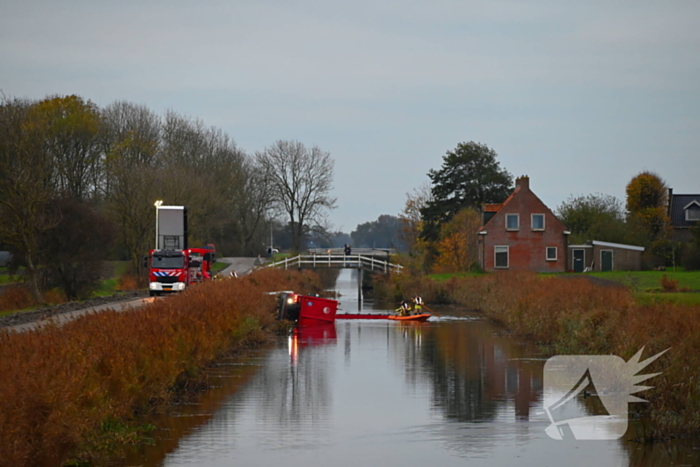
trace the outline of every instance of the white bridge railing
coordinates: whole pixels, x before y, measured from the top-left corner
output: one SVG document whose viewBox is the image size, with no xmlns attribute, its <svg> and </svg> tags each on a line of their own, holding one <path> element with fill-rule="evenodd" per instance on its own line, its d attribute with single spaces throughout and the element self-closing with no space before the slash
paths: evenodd
<svg viewBox="0 0 700 467">
<path fill-rule="evenodd" d="M 275 267 L 287 269 L 292 267 L 297 268 L 307 267 L 314 268 L 348 268 L 361 269 L 369 271 L 382 272 L 386 274 L 402 272 L 403 266 L 369 256 L 365 256 L 358 254 L 353 255 L 331 254 L 312 254 L 308 255 L 301 255 L 265 264 L 263 267 Z"/>
</svg>

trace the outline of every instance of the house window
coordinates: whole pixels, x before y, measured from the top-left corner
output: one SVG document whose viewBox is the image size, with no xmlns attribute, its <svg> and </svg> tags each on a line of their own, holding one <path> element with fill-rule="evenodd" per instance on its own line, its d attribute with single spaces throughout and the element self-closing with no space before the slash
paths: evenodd
<svg viewBox="0 0 700 467">
<path fill-rule="evenodd" d="M 519 214 L 506 214 L 506 230 L 515 230 L 515 231 L 519 230 Z"/>
<path fill-rule="evenodd" d="M 531 217 L 531 222 L 532 230 L 543 231 L 545 228 L 545 218 L 544 214 L 532 214 Z"/>
<path fill-rule="evenodd" d="M 494 249 L 495 260 L 494 262 L 495 268 L 509 268 L 509 246 L 495 246 Z"/>
<path fill-rule="evenodd" d="M 689 208 L 686 209 L 685 212 L 686 221 L 696 221 L 700 220 L 700 208 L 696 206 Z"/>
<path fill-rule="evenodd" d="M 547 247 L 546 250 L 546 260 L 549 261 L 556 261 L 557 259 L 557 247 Z"/>
</svg>

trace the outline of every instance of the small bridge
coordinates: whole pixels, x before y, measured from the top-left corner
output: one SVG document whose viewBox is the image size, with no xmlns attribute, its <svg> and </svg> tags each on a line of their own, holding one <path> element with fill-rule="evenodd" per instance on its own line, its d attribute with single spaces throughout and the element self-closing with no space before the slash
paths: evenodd
<svg viewBox="0 0 700 467">
<path fill-rule="evenodd" d="M 382 250 L 362 251 L 360 253 L 345 255 L 343 249 L 334 249 L 330 250 L 312 250 L 312 254 L 301 255 L 265 264 L 263 267 L 274 267 L 287 269 L 292 268 L 338 268 L 342 269 L 349 268 L 358 270 L 358 289 L 358 311 L 362 306 L 362 287 L 364 271 L 388 274 L 402 272 L 403 266 L 389 262 L 390 250 Z"/>
<path fill-rule="evenodd" d="M 352 253 L 370 257 L 389 259 L 391 255 L 395 255 L 395 250 L 391 248 L 352 248 Z M 328 249 L 320 248 L 308 249 L 308 254 L 324 255 L 328 254 L 339 255 L 344 255 L 344 248 L 332 248 Z"/>
<path fill-rule="evenodd" d="M 265 264 L 265 267 L 277 267 L 286 269 L 291 268 L 349 268 L 362 270 L 372 272 L 380 272 L 386 274 L 395 273 L 399 273 L 404 269 L 402 265 L 390 263 L 386 254 L 387 259 L 381 259 L 374 256 L 366 256 L 362 254 L 352 254 L 350 255 L 327 253 L 325 254 L 311 254 L 301 255 Z"/>
</svg>

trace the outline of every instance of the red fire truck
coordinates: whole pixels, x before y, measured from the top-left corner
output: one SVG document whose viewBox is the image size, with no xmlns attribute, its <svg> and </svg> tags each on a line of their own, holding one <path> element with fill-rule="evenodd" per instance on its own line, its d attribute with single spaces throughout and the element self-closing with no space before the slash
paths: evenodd
<svg viewBox="0 0 700 467">
<path fill-rule="evenodd" d="M 212 245 L 208 245 L 207 248 L 193 248 L 182 250 L 173 250 L 167 249 L 151 250 L 148 258 L 149 274 L 149 292 L 151 296 L 159 295 L 166 293 L 182 291 L 189 285 L 212 279 L 211 267 L 215 260 L 215 251 Z"/>
</svg>

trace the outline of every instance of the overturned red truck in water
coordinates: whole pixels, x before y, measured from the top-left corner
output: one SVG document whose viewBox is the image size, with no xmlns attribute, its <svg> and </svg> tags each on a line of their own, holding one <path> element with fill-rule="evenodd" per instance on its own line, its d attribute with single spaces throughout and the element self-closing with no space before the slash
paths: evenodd
<svg viewBox="0 0 700 467">
<path fill-rule="evenodd" d="M 307 324 L 335 323 L 338 301 L 330 299 L 317 296 L 299 294 L 292 292 L 282 292 L 277 295 L 278 303 L 278 319 L 295 321 L 302 325 Z"/>
</svg>

